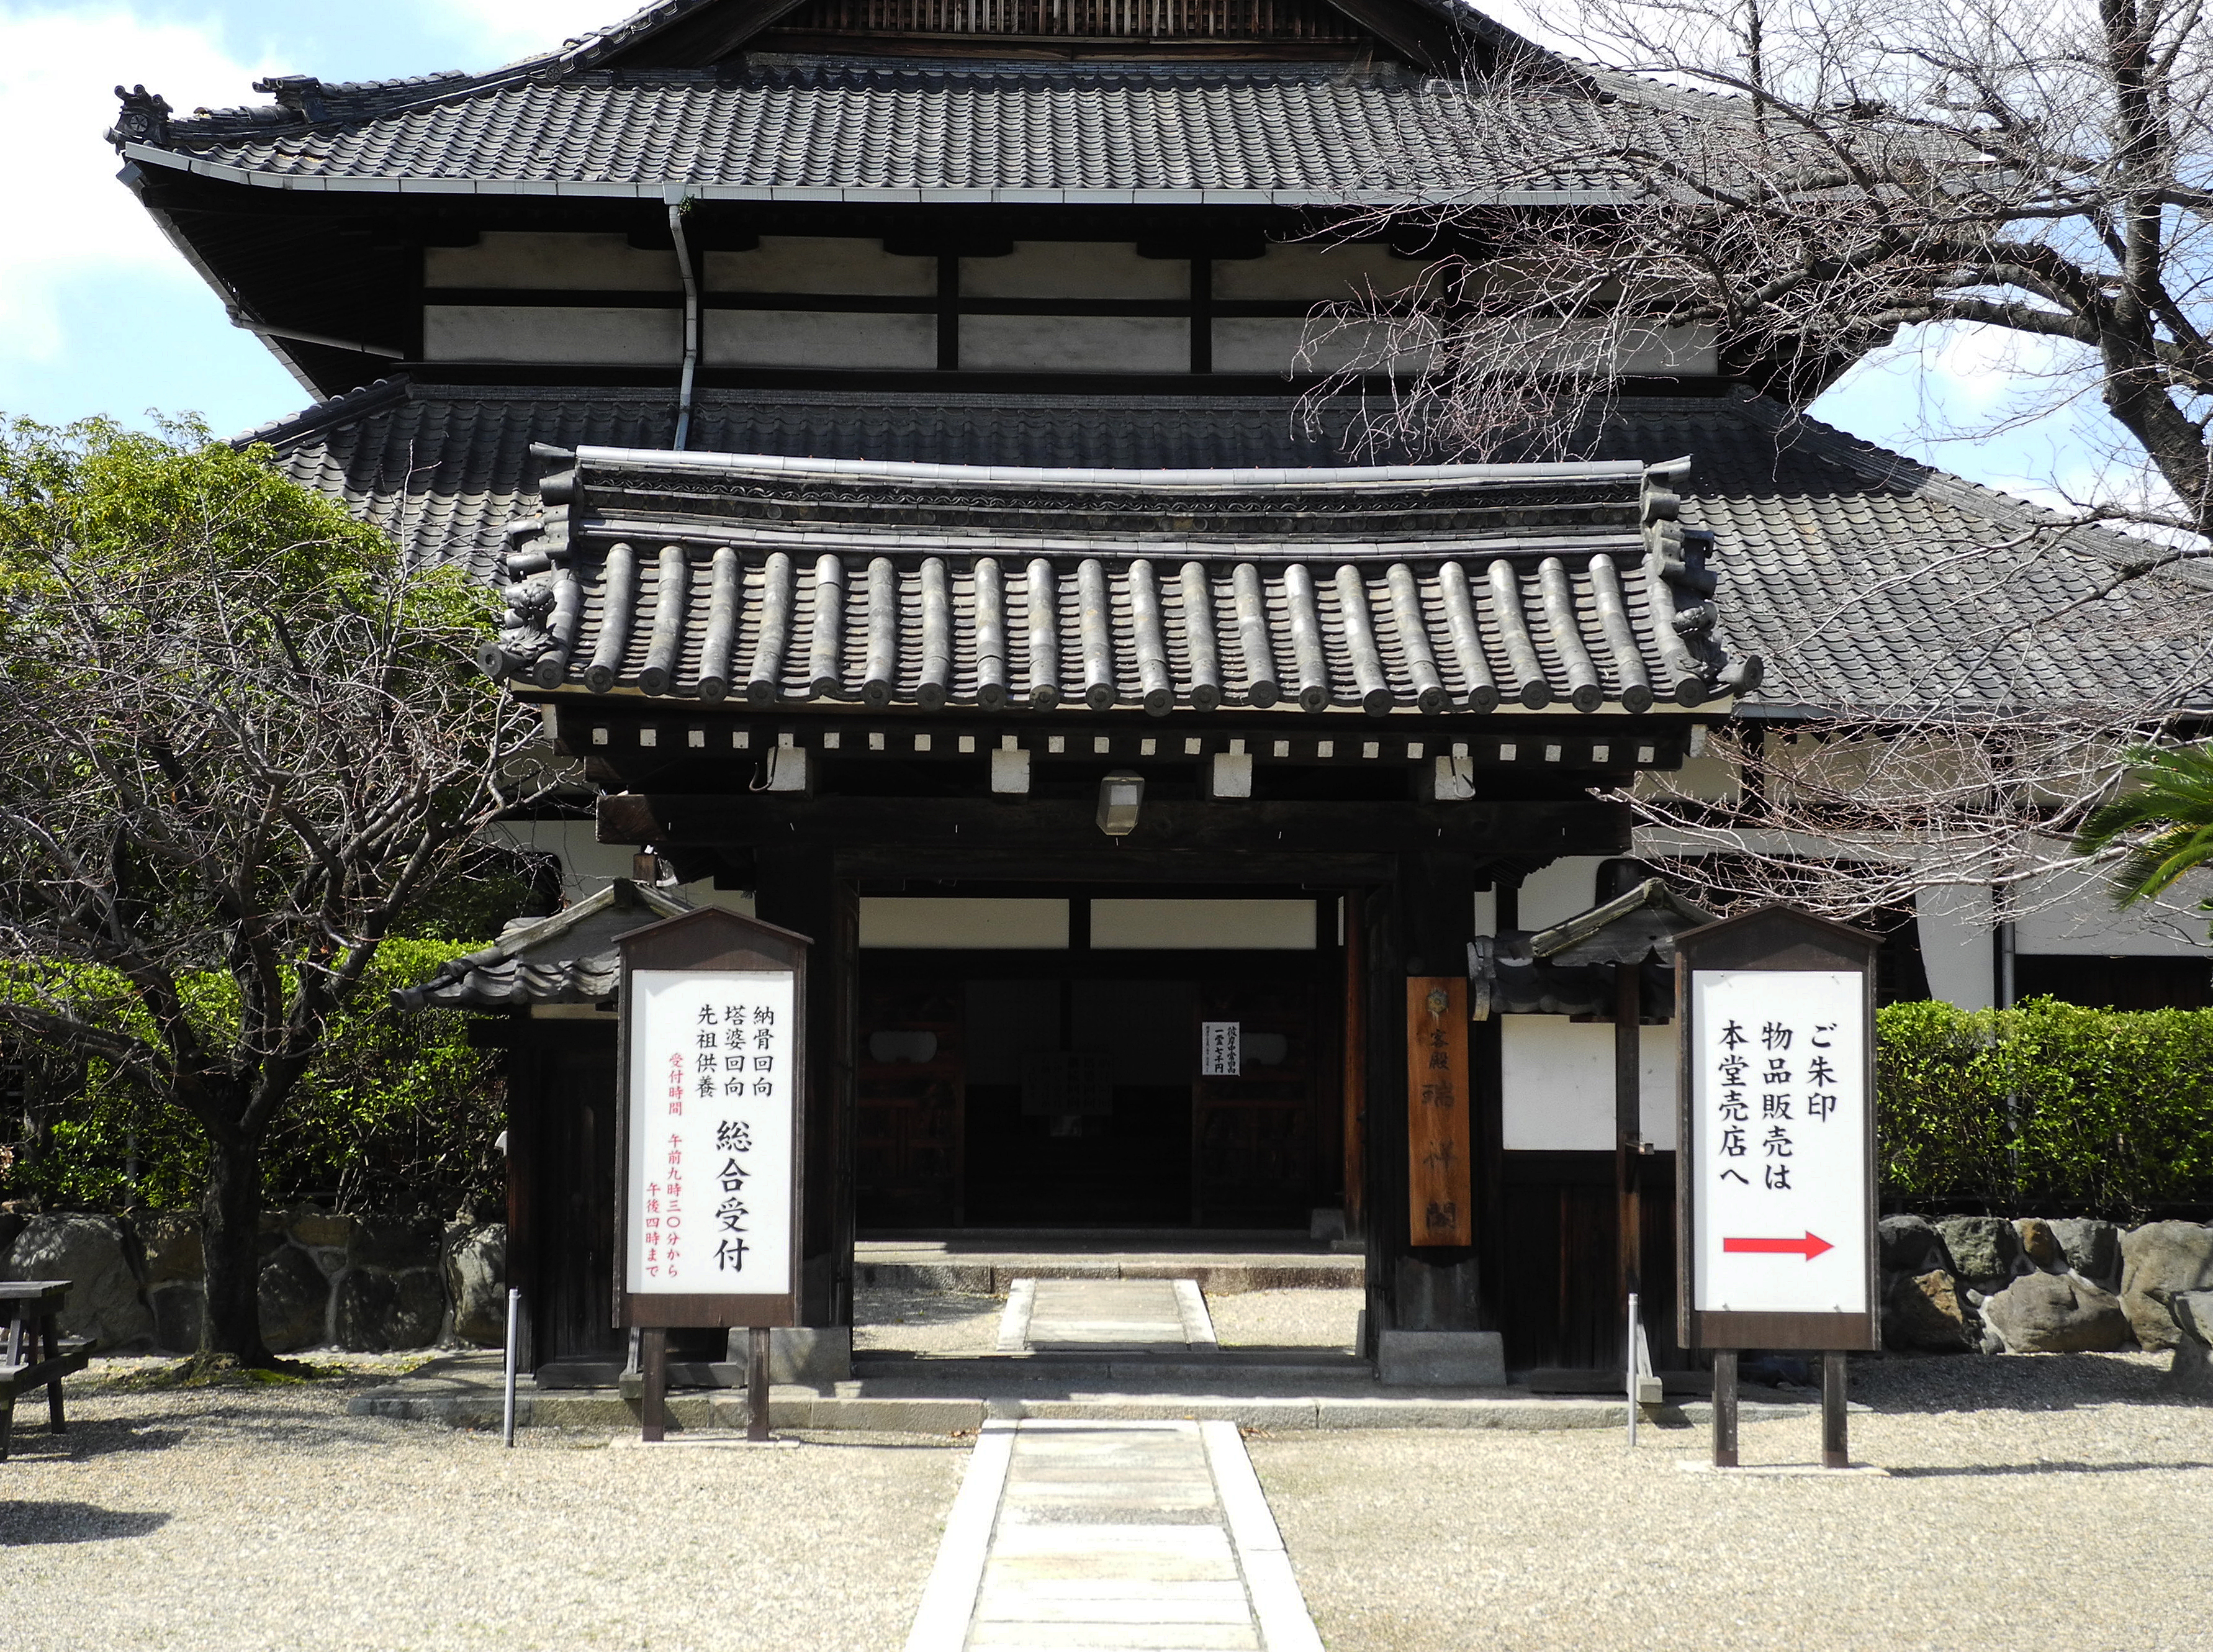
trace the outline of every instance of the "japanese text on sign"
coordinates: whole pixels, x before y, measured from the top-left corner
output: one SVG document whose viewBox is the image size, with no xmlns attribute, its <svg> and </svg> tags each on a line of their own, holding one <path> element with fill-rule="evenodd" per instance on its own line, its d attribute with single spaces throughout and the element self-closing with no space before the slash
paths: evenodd
<svg viewBox="0 0 2213 1652">
<path fill-rule="evenodd" d="M 682 972 L 641 970 L 632 972 L 627 1289 L 633 1294 L 782 1294 L 790 1288 L 794 978 L 789 972 Z"/>
<path fill-rule="evenodd" d="M 1202 1077 L 1235 1077 L 1241 1076 L 1241 1021 L 1203 1021 L 1202 1026 Z"/>
<path fill-rule="evenodd" d="M 1692 972 L 1692 1143 L 1695 1165 L 1696 1308 L 1710 1311 L 1858 1314 L 1868 1310 L 1865 1265 L 1869 1200 L 1865 1142 L 1868 1098 L 1862 978 L 1856 972 L 1739 970 Z"/>
</svg>

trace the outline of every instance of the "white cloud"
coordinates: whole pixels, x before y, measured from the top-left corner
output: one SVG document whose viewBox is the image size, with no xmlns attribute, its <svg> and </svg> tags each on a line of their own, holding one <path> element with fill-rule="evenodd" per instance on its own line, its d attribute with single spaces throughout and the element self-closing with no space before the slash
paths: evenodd
<svg viewBox="0 0 2213 1652">
<path fill-rule="evenodd" d="M 121 163 L 101 137 L 118 112 L 112 88 L 119 77 L 158 89 L 182 113 L 198 104 L 233 105 L 251 100 L 250 82 L 260 72 L 229 54 L 210 28 L 146 21 L 119 8 L 59 12 L 0 9 L 0 151 L 14 158 L 2 186 L 13 233 L 0 240 L 0 359 L 52 363 L 67 349 L 58 301 L 73 279 L 125 273 L 196 283 L 198 278 L 166 241 L 131 193 L 114 179 Z"/>
</svg>

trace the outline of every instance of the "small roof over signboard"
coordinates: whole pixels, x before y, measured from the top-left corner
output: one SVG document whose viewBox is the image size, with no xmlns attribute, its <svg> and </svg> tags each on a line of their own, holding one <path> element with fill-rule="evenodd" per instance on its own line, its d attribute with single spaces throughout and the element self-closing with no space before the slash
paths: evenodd
<svg viewBox="0 0 2213 1652">
<path fill-rule="evenodd" d="M 1714 915 L 1677 893 L 1658 878 L 1647 879 L 1621 895 L 1539 931 L 1509 930 L 1470 942 L 1468 962 L 1472 1015 L 1480 1021 L 1493 1013 L 1591 1015 L 1613 1000 L 1613 979 L 1600 966 L 1627 964 L 1640 970 L 1641 1019 L 1651 1024 L 1665 1023 L 1672 1014 L 1672 989 L 1667 972 L 1673 966 L 1677 936 L 1714 924 Z"/>
<path fill-rule="evenodd" d="M 624 964 L 632 969 L 700 970 L 802 967 L 814 939 L 789 930 L 720 907 L 706 906 L 693 908 L 630 930 L 616 938 Z"/>
<path fill-rule="evenodd" d="M 1717 923 L 1716 915 L 1679 895 L 1661 880 L 1652 877 L 1616 898 L 1532 935 L 1528 942 L 1531 958 L 1559 966 L 1641 962 L 1649 954 L 1665 964 L 1673 961 L 1675 936 L 1684 932 Z"/>
<path fill-rule="evenodd" d="M 682 917 L 697 909 L 680 895 L 618 878 L 607 887 L 547 917 L 511 922 L 493 946 L 448 960 L 427 981 L 392 993 L 395 1008 L 491 1010 L 524 1009 L 535 1004 L 613 1005 L 619 991 L 621 966 L 617 938 L 636 931 L 645 923 Z"/>
<path fill-rule="evenodd" d="M 1868 932 L 1778 902 L 1681 933 L 1677 943 L 1692 967 L 1700 969 L 1830 970 L 1843 967 L 1872 971 L 1880 941 Z"/>
</svg>

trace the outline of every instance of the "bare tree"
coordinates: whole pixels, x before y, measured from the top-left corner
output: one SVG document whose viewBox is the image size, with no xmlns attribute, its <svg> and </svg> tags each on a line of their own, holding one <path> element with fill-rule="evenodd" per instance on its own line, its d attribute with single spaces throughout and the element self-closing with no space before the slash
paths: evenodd
<svg viewBox="0 0 2213 1652">
<path fill-rule="evenodd" d="M 1826 728 L 1802 745 L 1742 732 L 1716 741 L 1741 782 L 1724 797 L 1650 786 L 1636 801 L 1649 835 L 1739 898 L 1789 892 L 1834 912 L 1863 911 L 1934 883 L 1974 882 L 2037 899 L 2090 801 L 2112 790 L 2131 739 L 2190 732 L 2203 721 L 2213 617 L 2213 455 L 2205 428 L 2213 385 L 2213 55 L 2198 0 L 1598 0 L 1551 21 L 1595 62 L 1528 62 L 1447 90 L 1468 153 L 1503 186 L 1558 189 L 1564 164 L 1590 183 L 1580 203 L 1510 209 L 1464 204 L 1448 186 L 1350 227 L 1425 253 L 1419 277 L 1322 316 L 1311 359 L 1346 363 L 1327 394 L 1393 360 L 1407 375 L 1364 411 L 1367 440 L 1469 457 L 1556 456 L 1588 448 L 1604 430 L 1625 371 L 1668 373 L 1699 358 L 1797 408 L 1900 330 L 1971 327 L 2009 344 L 2009 390 L 1984 435 L 2058 411 L 2090 433 L 2096 476 L 2051 478 L 2052 510 L 2017 513 L 1979 543 L 1931 544 L 1917 573 L 1956 619 L 1923 668 L 1847 701 L 1806 708 Z M 1805 652 L 1883 625 L 1881 593 L 1850 591 L 1768 660 L 1771 686 L 1799 680 Z M 2140 657 L 2093 693 L 2058 692 L 2038 651 L 2100 631 Z"/>
<path fill-rule="evenodd" d="M 207 1306 L 201 1352 L 267 1363 L 257 1313 L 262 1144 L 385 936 L 466 863 L 472 838 L 504 810 L 532 801 L 542 783 L 518 758 L 536 722 L 472 669 L 485 600 L 453 576 L 401 574 L 388 541 L 267 465 L 186 430 L 177 442 L 86 424 L 62 433 L 19 424 L 0 444 L 0 1017 L 24 1036 L 117 1066 L 194 1120 L 205 1138 Z"/>
</svg>

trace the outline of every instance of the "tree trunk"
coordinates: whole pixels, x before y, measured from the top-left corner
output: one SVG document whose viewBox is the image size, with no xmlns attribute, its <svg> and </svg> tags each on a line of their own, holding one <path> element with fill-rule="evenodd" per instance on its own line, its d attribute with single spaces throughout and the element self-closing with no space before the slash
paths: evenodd
<svg viewBox="0 0 2213 1652">
<path fill-rule="evenodd" d="M 206 1301 L 200 1349 L 201 1355 L 229 1354 L 243 1367 L 265 1367 L 271 1358 L 262 1338 L 259 1303 L 261 1186 L 259 1136 L 210 1130 L 207 1185 L 203 1205 Z"/>
</svg>

